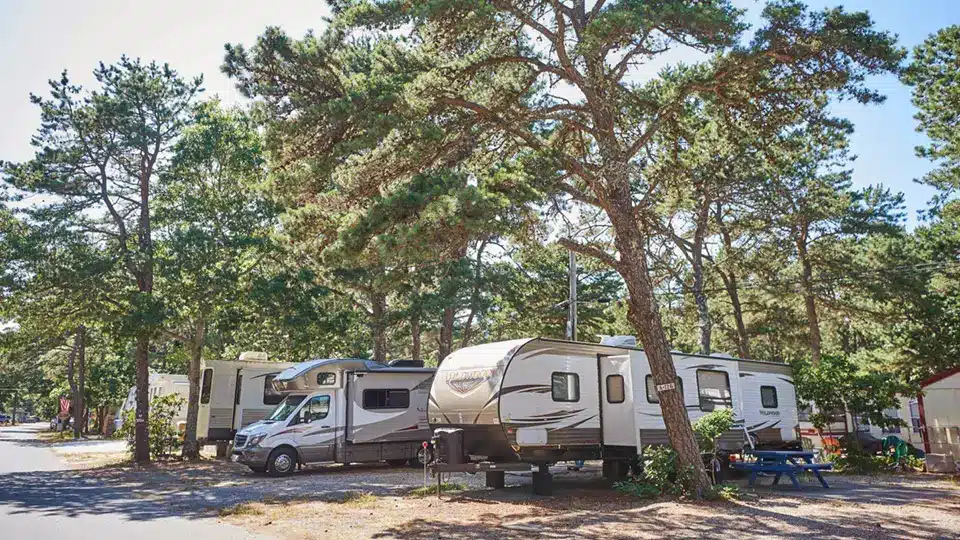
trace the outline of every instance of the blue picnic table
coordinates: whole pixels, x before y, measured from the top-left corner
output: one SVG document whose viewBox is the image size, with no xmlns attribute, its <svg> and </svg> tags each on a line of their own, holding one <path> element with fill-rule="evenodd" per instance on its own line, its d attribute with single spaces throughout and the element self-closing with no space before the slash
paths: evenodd
<svg viewBox="0 0 960 540">
<path fill-rule="evenodd" d="M 813 463 L 815 453 L 811 451 L 791 451 L 757 450 L 749 454 L 757 458 L 755 462 L 737 462 L 730 464 L 733 468 L 750 472 L 748 486 L 753 486 L 759 473 L 775 473 L 773 485 L 777 485 L 782 475 L 786 474 L 797 489 L 802 489 L 796 476 L 797 472 L 810 471 L 814 474 L 824 488 L 830 488 L 820 473 L 821 470 L 832 470 L 832 463 Z"/>
</svg>

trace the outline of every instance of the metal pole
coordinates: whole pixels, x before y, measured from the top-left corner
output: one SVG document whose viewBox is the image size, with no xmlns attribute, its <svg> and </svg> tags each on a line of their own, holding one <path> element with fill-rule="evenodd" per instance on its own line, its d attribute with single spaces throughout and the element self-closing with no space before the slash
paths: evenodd
<svg viewBox="0 0 960 540">
<path fill-rule="evenodd" d="M 569 287 L 568 310 L 567 337 L 570 341 L 576 341 L 577 337 L 576 331 L 577 323 L 577 279 L 576 256 L 575 252 L 569 251 Z"/>
</svg>

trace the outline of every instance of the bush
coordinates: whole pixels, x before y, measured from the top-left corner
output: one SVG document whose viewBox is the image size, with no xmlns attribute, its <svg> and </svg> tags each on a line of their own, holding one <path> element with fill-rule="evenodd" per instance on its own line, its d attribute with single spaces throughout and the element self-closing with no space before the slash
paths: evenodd
<svg viewBox="0 0 960 540">
<path fill-rule="evenodd" d="M 676 451 L 669 447 L 657 447 L 649 446 L 644 449 L 642 460 L 643 468 L 640 475 L 629 480 L 615 483 L 614 488 L 623 493 L 646 498 L 664 495 L 682 495 L 692 476 L 692 470 L 678 468 Z"/>
<path fill-rule="evenodd" d="M 741 491 L 739 485 L 730 483 L 712 485 L 711 487 L 705 494 L 705 498 L 712 500 L 724 500 L 731 501 L 741 499 Z"/>
<path fill-rule="evenodd" d="M 149 410 L 148 431 L 149 451 L 152 459 L 159 459 L 171 456 L 182 446 L 182 440 L 173 422 L 185 402 L 179 394 L 167 394 L 169 395 L 158 396 L 151 400 Z M 124 421 L 118 435 L 127 440 L 129 451 L 133 454 L 135 450 L 135 410 L 130 410 L 125 413 Z"/>
</svg>

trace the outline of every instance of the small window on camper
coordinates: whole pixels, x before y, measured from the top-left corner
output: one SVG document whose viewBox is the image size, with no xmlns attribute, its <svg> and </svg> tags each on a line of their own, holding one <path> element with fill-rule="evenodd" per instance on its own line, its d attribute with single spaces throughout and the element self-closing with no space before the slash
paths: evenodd
<svg viewBox="0 0 960 540">
<path fill-rule="evenodd" d="M 606 391 L 608 403 L 615 404 L 623 403 L 625 400 L 625 387 L 623 375 L 608 375 L 606 379 Z"/>
<path fill-rule="evenodd" d="M 409 406 L 409 390 L 403 389 L 371 389 L 363 391 L 363 409 L 407 409 Z"/>
<path fill-rule="evenodd" d="M 276 405 L 282 402 L 284 398 L 283 394 L 274 389 L 272 382 L 277 376 L 273 374 L 265 375 L 264 379 L 263 404 L 268 405 Z"/>
<path fill-rule="evenodd" d="M 323 372 L 318 374 L 316 379 L 318 385 L 334 385 L 336 377 L 335 373 L 329 372 Z"/>
<path fill-rule="evenodd" d="M 209 404 L 211 395 L 213 372 L 213 368 L 205 368 L 202 375 L 200 404 Z"/>
<path fill-rule="evenodd" d="M 724 371 L 712 370 L 697 370 L 697 377 L 699 401 L 699 406 L 702 411 L 709 412 L 719 408 L 733 408 L 732 396 L 728 373 Z"/>
<path fill-rule="evenodd" d="M 580 397 L 579 384 L 579 376 L 575 373 L 553 372 L 551 378 L 551 383 L 552 397 L 553 401 L 562 402 L 578 402 Z"/>
<path fill-rule="evenodd" d="M 772 386 L 760 386 L 761 402 L 763 408 L 778 408 L 778 400 L 776 388 Z"/>
<path fill-rule="evenodd" d="M 653 379 L 652 375 L 646 375 L 645 380 L 647 400 L 650 403 L 659 403 L 659 398 L 656 389 L 656 385 Z M 682 400 L 684 396 L 682 379 L 678 376 L 676 384 Z"/>
</svg>

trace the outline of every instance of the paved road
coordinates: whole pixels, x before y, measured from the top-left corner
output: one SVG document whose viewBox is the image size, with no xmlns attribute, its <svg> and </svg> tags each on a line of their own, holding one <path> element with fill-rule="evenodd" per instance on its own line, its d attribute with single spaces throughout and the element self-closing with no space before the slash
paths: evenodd
<svg viewBox="0 0 960 540">
<path fill-rule="evenodd" d="M 0 538 L 22 540 L 65 538 L 73 540 L 167 540 L 181 538 L 201 538 L 205 540 L 267 540 L 271 537 L 251 534 L 242 529 L 221 523 L 206 513 L 184 512 L 173 506 L 150 502 L 149 497 L 139 496 L 137 488 L 118 489 L 115 483 L 99 480 L 96 475 L 72 473 L 56 454 L 36 441 L 36 433 L 45 428 L 43 423 L 22 426 L 0 427 Z"/>
</svg>

